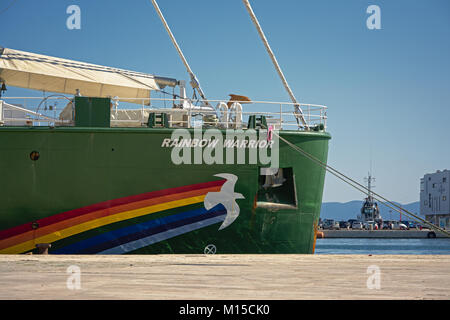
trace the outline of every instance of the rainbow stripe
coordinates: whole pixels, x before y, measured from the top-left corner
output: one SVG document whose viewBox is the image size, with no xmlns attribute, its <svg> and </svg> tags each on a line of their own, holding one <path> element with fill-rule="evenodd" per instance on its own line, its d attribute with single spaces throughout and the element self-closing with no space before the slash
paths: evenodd
<svg viewBox="0 0 450 320">
<path fill-rule="evenodd" d="M 103 202 L 58 214 L 8 229 L 0 231 L 0 254 L 7 254 L 23 253 L 33 249 L 37 243 L 52 243 L 91 230 L 115 223 L 149 215 L 151 220 L 151 214 L 168 210 L 201 203 L 208 192 L 218 192 L 226 180 L 215 181 L 150 192 Z M 187 211 L 129 226 L 94 236 L 58 249 L 54 253 L 126 253 L 154 243 L 222 221 L 225 217 L 226 211 L 223 206 L 219 205 L 208 211 L 203 208 Z M 33 231 L 32 224 L 37 222 L 39 227 Z"/>
</svg>

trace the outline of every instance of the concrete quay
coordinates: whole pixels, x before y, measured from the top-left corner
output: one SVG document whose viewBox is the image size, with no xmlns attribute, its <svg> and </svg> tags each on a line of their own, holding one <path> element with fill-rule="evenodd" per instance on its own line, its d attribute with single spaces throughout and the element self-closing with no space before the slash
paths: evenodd
<svg viewBox="0 0 450 320">
<path fill-rule="evenodd" d="M 0 299 L 79 299 L 83 300 L 100 299 L 188 299 L 217 299 L 221 300 L 238 299 L 298 300 L 305 299 L 342 299 L 346 300 L 365 299 L 450 299 L 450 256 L 442 255 L 278 255 L 131 255 L 124 256 L 98 255 L 1 255 L 0 260 Z"/>
</svg>

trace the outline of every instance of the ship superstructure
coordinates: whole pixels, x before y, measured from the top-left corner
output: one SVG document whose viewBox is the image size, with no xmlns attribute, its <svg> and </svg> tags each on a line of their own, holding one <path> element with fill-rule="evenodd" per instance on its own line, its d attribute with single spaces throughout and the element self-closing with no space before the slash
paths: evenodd
<svg viewBox="0 0 450 320">
<path fill-rule="evenodd" d="M 377 202 L 374 201 L 372 193 L 373 183 L 376 179 L 369 173 L 367 178 L 364 179 L 367 181 L 367 196 L 364 200 L 363 205 L 361 209 L 361 221 L 365 223 L 372 222 L 377 223 L 382 223 L 382 218 L 380 215 L 380 211 Z"/>
</svg>

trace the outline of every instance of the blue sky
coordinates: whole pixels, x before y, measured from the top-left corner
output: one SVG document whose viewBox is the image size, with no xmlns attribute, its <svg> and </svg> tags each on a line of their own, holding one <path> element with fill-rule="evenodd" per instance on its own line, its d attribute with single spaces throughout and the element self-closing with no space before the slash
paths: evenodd
<svg viewBox="0 0 450 320">
<path fill-rule="evenodd" d="M 274 1 L 253 0 L 251 3 L 292 89 L 300 102 L 328 105 L 328 130 L 331 134 L 329 164 L 362 183 L 371 165 L 377 192 L 394 201 L 408 203 L 419 200 L 419 180 L 426 173 L 450 168 L 450 0 L 383 0 L 318 0 L 312 1 L 284 0 Z M 116 1 L 96 0 L 0 0 L 0 45 L 5 47 L 188 80 L 188 76 L 149 0 Z M 226 99 L 229 93 L 246 95 L 255 100 L 289 101 L 289 100 L 241 0 L 218 1 L 204 0 L 158 0 L 159 5 L 207 96 L 212 99 Z M 362 194 L 327 174 L 323 200 L 343 202 L 363 198 Z M 66 28 L 67 6 L 75 4 L 81 8 L 81 30 L 70 30 Z M 378 5 L 381 10 L 381 30 L 369 30 L 366 26 L 368 5 Z M 7 95 L 24 94 L 24 90 L 9 87 Z"/>
</svg>

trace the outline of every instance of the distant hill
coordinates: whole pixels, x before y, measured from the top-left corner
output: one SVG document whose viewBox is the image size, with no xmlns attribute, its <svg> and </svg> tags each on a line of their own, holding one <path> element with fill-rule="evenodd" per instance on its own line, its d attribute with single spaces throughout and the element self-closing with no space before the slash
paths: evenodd
<svg viewBox="0 0 450 320">
<path fill-rule="evenodd" d="M 344 203 L 334 202 L 330 202 L 322 203 L 320 218 L 327 219 L 342 220 L 346 221 L 350 219 L 356 219 L 359 214 L 362 205 L 362 201 L 357 200 Z M 392 220 L 399 220 L 399 213 L 381 204 L 379 204 L 380 211 L 381 217 L 385 220 L 389 220 L 391 215 Z M 400 205 L 407 210 L 415 214 L 419 215 L 420 211 L 420 204 L 419 201 L 404 205 L 394 202 L 398 205 Z M 402 220 L 413 220 L 405 216 L 404 219 L 402 215 Z M 389 210 L 393 211 L 390 215 Z"/>
</svg>

